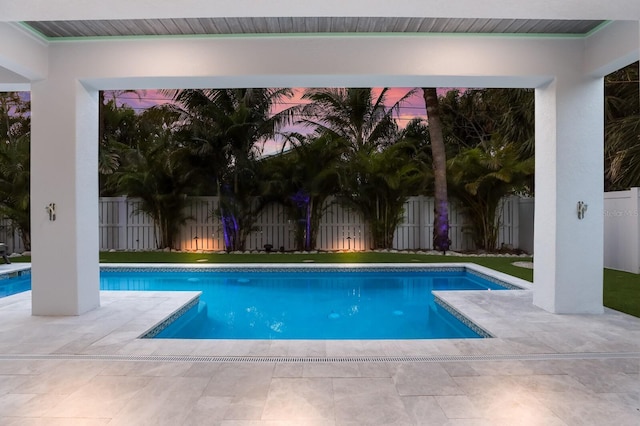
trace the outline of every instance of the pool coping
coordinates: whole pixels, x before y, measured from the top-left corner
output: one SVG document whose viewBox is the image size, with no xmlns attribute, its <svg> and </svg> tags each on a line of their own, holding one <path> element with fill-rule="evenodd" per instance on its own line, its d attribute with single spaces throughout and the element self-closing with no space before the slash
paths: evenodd
<svg viewBox="0 0 640 426">
<path fill-rule="evenodd" d="M 531 290 L 531 283 L 513 276 L 473 263 L 456 262 L 456 263 L 341 263 L 278 263 L 260 264 L 252 263 L 218 264 L 135 263 L 100 263 L 100 271 L 180 271 L 197 272 L 251 270 L 258 271 L 273 270 L 286 271 L 309 270 L 328 270 L 349 271 L 378 270 L 441 271 L 462 271 L 469 272 L 490 281 L 506 287 L 511 290 Z M 445 300 L 448 294 L 455 292 L 485 292 L 485 290 L 457 290 L 455 291 L 433 291 L 435 302 L 483 338 L 495 338 L 495 334 L 479 324 L 453 305 Z M 173 322 L 199 302 L 200 293 L 196 292 L 195 296 L 158 321 L 138 335 L 137 339 L 153 339 Z M 0 270 L 0 278 L 26 274 L 30 274 L 31 265 L 25 263 L 5 271 Z"/>
<path fill-rule="evenodd" d="M 409 357 L 485 355 L 573 354 L 594 353 L 608 354 L 617 353 L 638 356 L 640 352 L 640 319 L 608 308 L 600 315 L 582 314 L 562 315 L 548 312 L 533 303 L 533 291 L 442 291 L 437 294 L 495 337 L 487 339 L 338 340 L 287 340 L 139 339 L 140 335 L 165 319 L 196 296 L 197 292 L 111 291 L 102 290 L 100 294 L 100 307 L 78 316 L 33 316 L 31 306 L 31 292 L 24 292 L 0 299 L 0 315 L 2 326 L 0 337 L 0 354 L 26 356 L 46 354 L 59 357 L 148 356 L 162 356 L 213 357 L 235 362 L 233 357 L 242 357 L 243 361 L 265 356 L 291 358 L 354 359 L 364 357 L 399 357 L 406 361 Z M 491 273 L 487 268 L 471 265 L 470 268 Z M 0 273 L 10 265 L 0 265 Z M 492 272 L 499 278 L 505 274 Z M 517 284 L 521 281 L 508 278 Z"/>
<path fill-rule="evenodd" d="M 31 263 L 12 263 L 10 264 L 0 264 L 0 280 L 12 278 L 18 276 L 31 274 Z"/>
<path fill-rule="evenodd" d="M 391 269 L 455 271 L 462 270 L 472 272 L 484 278 L 515 290 L 528 290 L 532 288 L 530 282 L 477 264 L 460 262 L 453 263 L 430 263 L 426 264 L 406 263 L 307 263 L 303 264 L 295 263 L 274 263 L 264 264 L 248 263 L 226 264 L 195 264 L 147 263 L 143 264 L 133 263 L 100 263 L 101 270 L 110 270 L 127 271 L 144 269 L 161 271 L 166 270 L 204 271 L 211 270 L 217 271 L 250 270 L 263 270 L 276 269 L 293 271 L 298 270 L 318 269 L 355 270 L 374 269 L 378 268 L 387 270 Z"/>
</svg>

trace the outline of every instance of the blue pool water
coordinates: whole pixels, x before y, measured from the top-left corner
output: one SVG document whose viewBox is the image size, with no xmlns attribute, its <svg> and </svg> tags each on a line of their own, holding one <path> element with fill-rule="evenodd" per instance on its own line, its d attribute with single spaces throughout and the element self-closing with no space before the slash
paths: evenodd
<svg viewBox="0 0 640 426">
<path fill-rule="evenodd" d="M 31 288 L 31 284 L 30 275 L 26 274 L 0 280 L 0 298 L 2 298 L 14 294 L 30 290 Z"/>
<path fill-rule="evenodd" d="M 473 338 L 481 337 L 436 303 L 432 294 L 432 290 L 496 290 L 505 288 L 466 272 L 358 271 L 315 271 L 311 272 L 225 272 L 184 274 L 180 273 L 102 273 L 102 288 L 109 290 L 203 290 L 200 303 L 156 336 L 162 338 L 216 339 L 406 339 Z"/>
<path fill-rule="evenodd" d="M 203 291 L 199 303 L 159 333 L 158 338 L 214 339 L 407 339 L 474 338 L 481 337 L 434 301 L 432 290 L 502 290 L 506 288 L 463 270 L 446 272 L 401 270 L 386 271 L 382 270 L 310 270 L 295 271 L 195 271 L 189 272 L 101 271 L 101 290 Z M 30 289 L 30 276 L 0 280 L 0 296 Z"/>
</svg>

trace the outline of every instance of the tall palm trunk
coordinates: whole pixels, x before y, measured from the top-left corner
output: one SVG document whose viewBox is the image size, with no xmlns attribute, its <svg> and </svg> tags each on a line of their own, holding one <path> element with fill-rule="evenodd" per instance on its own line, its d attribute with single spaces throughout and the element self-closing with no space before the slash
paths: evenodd
<svg viewBox="0 0 640 426">
<path fill-rule="evenodd" d="M 448 234 L 449 230 L 448 209 L 447 179 L 446 174 L 446 154 L 438 101 L 437 92 L 436 88 L 423 88 L 423 92 L 428 118 L 428 123 L 433 161 L 434 181 L 435 214 L 434 219 L 433 244 L 434 250 L 445 252 L 449 250 L 450 242 Z"/>
</svg>

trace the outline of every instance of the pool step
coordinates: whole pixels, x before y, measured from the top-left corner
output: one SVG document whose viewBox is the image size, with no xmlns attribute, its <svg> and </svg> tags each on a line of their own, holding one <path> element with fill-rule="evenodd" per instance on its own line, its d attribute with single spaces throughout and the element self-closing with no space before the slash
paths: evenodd
<svg viewBox="0 0 640 426">
<path fill-rule="evenodd" d="M 187 334 L 184 330 L 191 329 L 199 329 L 208 319 L 208 308 L 206 302 L 199 301 L 198 304 L 192 307 L 167 327 L 155 336 L 155 338 L 174 338 L 179 335 L 183 336 Z"/>
</svg>

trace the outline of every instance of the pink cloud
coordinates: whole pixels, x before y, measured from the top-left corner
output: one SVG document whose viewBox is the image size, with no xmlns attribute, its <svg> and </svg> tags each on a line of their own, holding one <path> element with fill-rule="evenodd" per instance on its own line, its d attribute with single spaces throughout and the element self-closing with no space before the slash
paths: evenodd
<svg viewBox="0 0 640 426">
<path fill-rule="evenodd" d="M 141 90 L 136 93 L 126 92 L 128 93 L 106 92 L 105 96 L 108 100 L 115 95 L 118 105 L 127 105 L 139 112 L 154 106 L 172 102 L 171 98 L 161 93 L 160 90 Z M 410 97 L 402 104 L 400 116 L 404 121 L 407 117 L 419 116 L 423 118 L 426 114 L 424 107 L 424 101 L 422 97 L 422 92 L 419 88 L 415 94 Z M 291 106 L 308 103 L 308 101 L 302 99 L 305 88 L 293 88 L 294 97 L 274 106 L 273 112 L 279 112 Z M 387 105 L 391 106 L 413 89 L 411 88 L 390 88 L 387 93 Z M 376 95 L 382 88 L 373 88 Z"/>
</svg>

